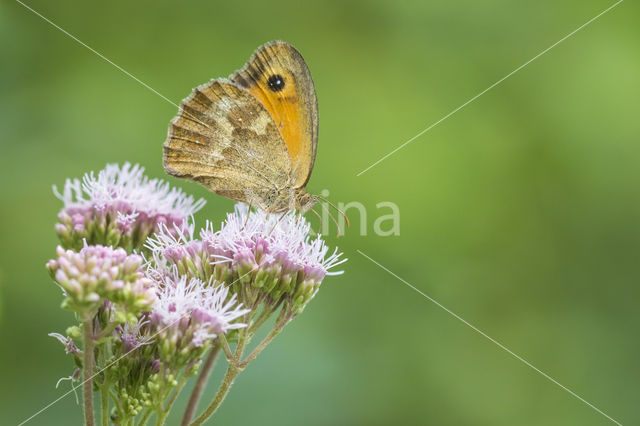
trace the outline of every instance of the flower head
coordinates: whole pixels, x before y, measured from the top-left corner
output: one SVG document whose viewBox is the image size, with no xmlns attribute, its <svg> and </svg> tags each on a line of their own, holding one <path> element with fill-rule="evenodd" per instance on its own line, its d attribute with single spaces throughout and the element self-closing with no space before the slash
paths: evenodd
<svg viewBox="0 0 640 426">
<path fill-rule="evenodd" d="M 65 336 L 59 333 L 49 333 L 48 335 L 58 340 L 65 348 L 65 353 L 69 354 L 78 355 L 81 351 L 76 347 L 75 343 L 71 337 Z"/>
<path fill-rule="evenodd" d="M 207 283 L 195 278 L 188 279 L 185 275 L 167 274 L 161 282 L 156 282 L 157 288 L 157 300 L 149 314 L 150 326 L 158 336 L 160 352 L 160 358 L 165 361 L 184 356 L 190 357 L 189 352 L 195 348 L 201 348 L 220 334 L 224 334 L 231 330 L 247 326 L 236 321 L 240 317 L 250 311 L 237 304 L 237 299 L 235 295 L 230 295 L 227 287 L 223 284 L 219 284 L 212 281 Z"/>
<path fill-rule="evenodd" d="M 65 299 L 62 306 L 73 310 L 84 318 L 89 318 L 97 313 L 98 309 L 108 301 L 121 307 L 123 314 L 130 318 L 122 318 L 121 322 L 133 318 L 142 311 L 150 308 L 155 299 L 155 292 L 151 282 L 144 274 L 142 267 L 142 257 L 138 255 L 127 255 L 124 249 L 99 246 L 87 246 L 76 252 L 57 247 L 57 258 L 49 261 L 47 265 L 51 275 L 64 291 Z"/>
<path fill-rule="evenodd" d="M 121 167 L 116 164 L 109 164 L 96 175 L 92 172 L 84 175 L 83 179 L 67 179 L 61 194 L 54 186 L 54 192 L 64 203 L 64 207 L 58 216 L 59 222 L 56 226 L 56 230 L 65 248 L 80 248 L 84 238 L 90 244 L 118 245 L 127 249 L 140 247 L 149 234 L 158 230 L 161 224 L 171 225 L 180 224 L 204 205 L 204 199 L 194 200 L 193 196 L 187 196 L 179 189 L 170 187 L 168 183 L 158 179 L 150 179 L 144 175 L 144 168 L 126 163 Z"/>
<path fill-rule="evenodd" d="M 149 273 L 153 275 L 171 273 L 170 268 L 175 268 L 179 274 L 197 278 L 207 282 L 214 276 L 214 268 L 210 258 L 211 254 L 206 244 L 194 238 L 195 225 L 190 217 L 182 223 L 170 226 L 163 224 L 159 226 L 159 230 L 147 239 L 145 246 L 151 253 Z"/>
<path fill-rule="evenodd" d="M 119 335 L 119 339 L 124 353 L 129 352 L 143 345 L 147 345 L 151 343 L 150 339 L 141 331 L 145 325 L 149 323 L 149 321 L 143 317 L 134 324 L 128 322 L 123 325 L 125 326 L 118 326 L 117 331 Z"/>
<path fill-rule="evenodd" d="M 329 270 L 346 261 L 336 249 L 329 255 L 329 249 L 319 235 L 315 238 L 310 237 L 310 225 L 302 215 L 292 212 L 285 215 L 268 214 L 261 211 L 249 211 L 246 205 L 237 204 L 233 213 L 227 214 L 227 219 L 216 233 L 210 223 L 201 234 L 201 238 L 212 254 L 212 259 L 222 267 L 228 267 L 232 272 L 231 277 L 242 285 L 248 285 L 257 291 L 238 291 L 239 294 L 247 294 L 249 299 L 242 301 L 249 305 L 266 295 L 275 305 L 284 296 L 294 312 L 301 310 L 315 294 L 325 275 L 341 275 L 342 271 L 333 272 Z"/>
</svg>

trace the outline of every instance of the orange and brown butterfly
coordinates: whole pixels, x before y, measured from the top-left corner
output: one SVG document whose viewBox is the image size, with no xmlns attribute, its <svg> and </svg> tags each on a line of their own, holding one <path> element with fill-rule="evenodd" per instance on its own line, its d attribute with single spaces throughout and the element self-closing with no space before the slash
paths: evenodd
<svg viewBox="0 0 640 426">
<path fill-rule="evenodd" d="M 305 188 L 312 170 L 316 154 L 318 134 L 318 108 L 315 87 L 305 60 L 295 48 L 286 42 L 274 41 L 259 47 L 246 64 L 227 79 L 219 78 L 197 87 L 180 105 L 179 113 L 170 123 L 167 140 L 164 144 L 164 167 L 168 174 L 199 182 L 219 195 L 256 206 L 270 213 L 283 213 L 294 208 L 305 212 L 317 202 L 318 197 L 307 193 Z"/>
</svg>

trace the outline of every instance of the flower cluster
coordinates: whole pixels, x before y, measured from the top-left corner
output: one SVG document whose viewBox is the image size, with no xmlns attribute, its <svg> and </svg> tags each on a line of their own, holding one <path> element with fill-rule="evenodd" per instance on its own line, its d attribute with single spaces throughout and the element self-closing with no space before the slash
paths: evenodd
<svg viewBox="0 0 640 426">
<path fill-rule="evenodd" d="M 119 306 L 120 322 L 136 318 L 141 312 L 150 309 L 155 300 L 155 292 L 150 279 L 146 277 L 142 265 L 143 260 L 141 256 L 133 254 L 129 256 L 124 249 L 117 249 L 97 245 L 84 247 L 78 252 L 63 249 L 60 245 L 57 249 L 57 258 L 49 261 L 47 265 L 51 275 L 64 291 L 65 296 L 63 307 L 73 310 L 82 318 L 91 318 L 96 315 L 106 300 Z"/>
<path fill-rule="evenodd" d="M 54 186 L 54 192 L 64 203 L 64 207 L 58 216 L 59 222 L 55 228 L 63 246 L 67 248 L 79 249 L 85 239 L 88 244 L 118 245 L 129 250 L 140 247 L 148 235 L 156 231 L 161 224 L 173 225 L 182 223 L 184 219 L 201 209 L 206 202 L 202 199 L 196 200 L 191 196 L 187 196 L 179 189 L 171 188 L 168 183 L 158 179 L 150 179 L 144 175 L 144 168 L 126 163 L 121 167 L 116 164 L 110 164 L 96 175 L 92 172 L 84 175 L 83 179 L 67 179 L 61 194 Z"/>
<path fill-rule="evenodd" d="M 161 360 L 168 361 L 176 357 L 181 358 L 193 348 L 203 347 L 206 341 L 216 338 L 218 334 L 223 334 L 230 330 L 245 327 L 245 324 L 234 321 L 250 311 L 237 304 L 236 295 L 230 295 L 226 285 L 213 282 L 206 283 L 196 278 L 187 279 L 184 275 L 180 276 L 168 275 L 159 286 L 159 298 L 149 316 L 151 329 L 169 344 L 160 349 L 159 355 Z"/>
<path fill-rule="evenodd" d="M 167 390 L 177 385 L 180 374 L 186 378 L 196 373 L 202 357 L 220 335 L 247 325 L 237 320 L 250 311 L 237 303 L 235 296 L 229 295 L 227 286 L 213 282 L 206 283 L 195 278 L 188 279 L 175 273 L 167 274 L 157 271 L 153 274 L 160 281 L 154 281 L 157 297 L 153 307 L 134 324 L 128 323 L 115 329 L 112 352 L 117 359 L 122 359 L 118 366 L 107 374 L 107 381 L 114 383 L 113 390 L 124 403 L 114 417 L 122 420 L 134 417 L 146 407 L 156 407 L 163 404 Z M 122 376 L 131 379 L 123 381 Z"/>
<path fill-rule="evenodd" d="M 220 391 L 226 393 L 233 379 L 313 298 L 326 275 L 341 274 L 330 270 L 345 261 L 337 250 L 331 252 L 320 237 L 310 238 L 310 225 L 300 214 L 270 215 L 238 203 L 217 231 L 210 221 L 197 235 L 192 214 L 204 204 L 161 181 L 144 177 L 142 167 L 109 165 L 97 174 L 87 173 L 82 181 L 68 179 L 62 194 L 57 195 L 65 202 L 56 229 L 62 243 L 47 267 L 54 281 L 62 288 L 64 295 L 62 306 L 76 313 L 79 323 L 67 329 L 66 334 L 52 333 L 82 370 L 85 381 L 102 394 L 103 424 L 108 416 L 116 424 L 146 423 L 153 412 L 161 425 L 186 380 L 197 373 L 207 352 L 209 356 L 196 388 L 203 388 L 218 351 L 225 352 L 229 367 Z M 270 316 L 279 310 L 274 328 L 246 359 L 242 359 L 246 345 Z M 93 398 L 84 396 L 86 424 L 93 424 Z M 201 415 L 202 421 L 212 415 L 216 401 Z M 195 412 L 186 412 L 184 422 L 189 423 Z M 76 380 L 80 374 L 76 370 L 71 377 Z"/>
<path fill-rule="evenodd" d="M 245 204 L 236 204 L 234 212 L 227 215 L 219 230 L 215 231 L 210 221 L 200 232 L 200 240 L 194 238 L 194 225 L 186 222 L 173 230 L 165 226 L 156 234 L 147 240 L 147 248 L 151 251 L 156 265 L 162 265 L 166 268 L 174 267 L 184 274 L 204 280 L 214 279 L 232 286 L 234 292 L 243 304 L 253 308 L 262 303 L 271 308 L 277 307 L 284 303 L 290 313 L 294 315 L 300 312 L 317 292 L 320 284 L 326 275 L 339 275 L 342 271 L 330 272 L 330 269 L 346 261 L 336 249 L 330 255 L 326 244 L 319 235 L 314 240 L 310 236 L 310 225 L 303 216 L 292 212 L 283 216 L 249 210 Z"/>
<path fill-rule="evenodd" d="M 316 293 L 325 275 L 339 275 L 342 271 L 330 272 L 330 269 L 346 261 L 336 249 L 329 255 L 327 246 L 319 235 L 314 240 L 310 236 L 310 224 L 302 215 L 292 212 L 285 215 L 268 214 L 261 211 L 249 211 L 246 205 L 237 204 L 233 213 L 228 214 L 226 220 L 218 231 L 214 232 L 211 223 L 201 234 L 201 238 L 219 267 L 227 269 L 227 273 L 242 301 L 250 307 L 260 301 L 270 306 L 275 306 L 282 302 L 292 314 L 299 313 Z"/>
<path fill-rule="evenodd" d="M 175 273 L 199 279 L 207 283 L 212 278 L 219 282 L 225 281 L 223 277 L 215 275 L 219 273 L 211 259 L 211 253 L 208 246 L 200 240 L 194 238 L 195 226 L 192 220 L 187 219 L 180 224 L 174 224 L 173 226 L 161 225 L 157 233 L 146 239 L 145 248 L 152 253 L 150 265 L 154 265 L 149 270 L 149 274 L 160 278 L 165 275 Z"/>
</svg>

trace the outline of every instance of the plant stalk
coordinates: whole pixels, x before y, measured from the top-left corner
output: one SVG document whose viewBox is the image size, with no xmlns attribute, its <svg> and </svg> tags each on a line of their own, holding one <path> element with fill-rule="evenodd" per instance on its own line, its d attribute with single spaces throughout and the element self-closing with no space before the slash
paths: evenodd
<svg viewBox="0 0 640 426">
<path fill-rule="evenodd" d="M 281 332 L 283 328 L 286 323 L 284 323 L 275 327 L 260 343 L 243 362 L 239 363 L 238 367 L 242 369 L 246 368 L 247 365 L 257 357 L 262 350 L 264 350 L 267 345 Z"/>
<path fill-rule="evenodd" d="M 108 426 L 109 412 L 108 414 L 109 408 L 109 385 L 105 383 L 101 389 L 101 409 L 102 415 L 101 420 L 102 426 Z"/>
<path fill-rule="evenodd" d="M 225 398 L 235 378 L 241 370 L 232 363 L 230 362 L 223 380 L 212 402 L 206 409 L 191 425 L 192 426 L 200 425 L 212 416 Z"/>
<path fill-rule="evenodd" d="M 146 408 L 144 413 L 141 418 L 139 424 L 141 426 L 145 426 L 147 423 L 153 412 L 153 410 L 149 408 Z"/>
<path fill-rule="evenodd" d="M 232 359 L 229 360 L 228 367 L 222 382 L 214 398 L 205 411 L 192 422 L 190 426 L 195 426 L 200 425 L 212 416 L 221 404 L 229 391 L 232 384 L 236 376 L 243 370 L 238 366 L 242 357 L 247 340 L 247 330 L 243 328 L 240 332 L 240 336 Z"/>
<path fill-rule="evenodd" d="M 83 363 L 83 394 L 85 421 L 85 426 L 95 426 L 93 402 L 93 382 L 92 378 L 93 372 L 94 350 L 92 330 L 93 324 L 93 319 L 84 320 L 83 327 L 84 334 Z"/>
<path fill-rule="evenodd" d="M 219 344 L 212 347 L 202 367 L 188 402 L 181 424 L 181 426 L 188 426 L 195 414 L 196 410 L 214 366 L 216 360 L 220 350 L 220 346 Z"/>
</svg>

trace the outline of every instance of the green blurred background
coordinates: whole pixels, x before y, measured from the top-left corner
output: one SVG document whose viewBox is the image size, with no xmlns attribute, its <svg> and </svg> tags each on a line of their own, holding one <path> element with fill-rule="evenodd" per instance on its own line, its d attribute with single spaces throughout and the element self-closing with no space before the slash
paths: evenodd
<svg viewBox="0 0 640 426">
<path fill-rule="evenodd" d="M 271 39 L 286 39 L 304 53 L 316 82 L 321 118 L 319 151 L 309 190 L 317 193 L 326 188 L 333 202 L 361 201 L 368 209 L 368 236 L 359 236 L 359 214 L 351 210 L 352 227 L 345 238 L 327 237 L 350 257 L 344 276 L 327 278 L 314 302 L 239 378 L 213 423 L 231 425 L 603 425 L 612 423 L 478 334 L 357 253 L 358 248 L 624 424 L 640 424 L 639 353 L 640 167 L 640 7 L 628 0 L 362 176 L 358 172 L 599 13 L 613 1 L 356 1 L 302 2 L 298 0 L 223 2 L 110 1 L 104 3 L 30 0 L 26 3 L 177 103 L 196 85 L 239 68 L 257 46 Z M 61 298 L 43 266 L 57 245 L 53 227 L 61 204 L 52 194 L 50 186 L 113 162 L 140 162 L 151 176 L 162 177 L 161 144 L 177 109 L 18 4 L 0 2 L 0 175 L 2 179 L 0 221 L 0 425 L 17 424 L 68 390 L 68 382 L 56 391 L 55 382 L 73 371 L 71 362 L 48 332 L 62 331 L 72 323 L 71 314 L 58 308 Z M 379 201 L 394 201 L 401 209 L 401 236 L 380 238 L 371 232 Z M 81 409 L 70 395 L 30 422 L 34 426 L 80 424 Z M 209 201 L 196 220 L 220 220 L 233 204 L 189 182 L 170 181 Z"/>
</svg>

